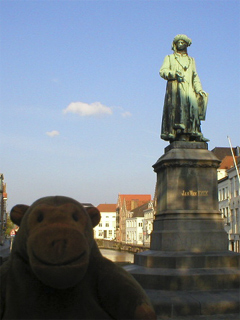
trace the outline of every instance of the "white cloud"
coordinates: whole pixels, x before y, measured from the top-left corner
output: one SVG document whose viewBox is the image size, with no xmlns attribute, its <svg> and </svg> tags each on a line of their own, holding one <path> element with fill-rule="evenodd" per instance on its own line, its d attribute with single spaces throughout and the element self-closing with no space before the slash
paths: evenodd
<svg viewBox="0 0 240 320">
<path fill-rule="evenodd" d="M 124 111 L 126 112 L 121 113 L 122 117 L 130 117 L 133 115 L 128 111 Z"/>
<path fill-rule="evenodd" d="M 47 135 L 51 137 L 54 137 L 59 135 L 60 134 L 59 131 L 53 130 L 49 132 L 46 132 Z"/>
<path fill-rule="evenodd" d="M 66 109 L 62 110 L 64 114 L 69 113 L 73 113 L 77 114 L 81 116 L 94 116 L 102 114 L 106 114 L 110 115 L 113 113 L 111 108 L 103 105 L 99 102 L 95 102 L 91 104 L 89 104 L 82 102 L 73 102 L 69 104 Z"/>
</svg>

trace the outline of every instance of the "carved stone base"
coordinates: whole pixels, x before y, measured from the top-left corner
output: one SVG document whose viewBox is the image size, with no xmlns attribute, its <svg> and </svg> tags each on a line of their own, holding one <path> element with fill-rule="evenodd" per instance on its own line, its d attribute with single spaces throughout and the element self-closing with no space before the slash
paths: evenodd
<svg viewBox="0 0 240 320">
<path fill-rule="evenodd" d="M 240 254 L 233 252 L 210 252 L 206 253 L 178 252 L 163 252 L 150 250 L 145 252 L 135 254 L 134 263 L 135 264 L 126 266 L 125 269 L 129 271 L 142 286 L 144 289 L 165 290 L 213 290 L 236 289 L 240 289 L 240 272 L 239 268 L 240 258 Z"/>
<path fill-rule="evenodd" d="M 217 168 L 220 162 L 213 153 L 207 150 L 207 144 L 202 142 L 189 142 L 175 141 L 165 149 L 165 153 L 156 163 L 153 167 L 157 175 L 157 182 L 156 191 L 157 201 L 156 216 L 154 222 L 151 245 L 151 250 L 136 254 L 134 264 L 124 267 L 133 275 L 146 291 L 157 313 L 161 318 L 185 315 L 239 313 L 240 265 L 240 254 L 227 251 L 228 238 L 223 226 L 223 220 L 218 209 L 217 190 Z"/>
<path fill-rule="evenodd" d="M 207 150 L 207 144 L 202 142 L 187 142 L 175 141 L 165 149 L 165 153 L 153 166 L 154 170 L 157 174 L 157 184 L 156 188 L 157 202 L 156 214 L 152 236 L 151 246 L 151 250 L 170 251 L 191 251 L 195 252 L 208 251 L 226 251 L 228 243 L 227 234 L 224 230 L 223 221 L 218 210 L 217 191 L 217 169 L 220 162 L 213 153 Z"/>
</svg>

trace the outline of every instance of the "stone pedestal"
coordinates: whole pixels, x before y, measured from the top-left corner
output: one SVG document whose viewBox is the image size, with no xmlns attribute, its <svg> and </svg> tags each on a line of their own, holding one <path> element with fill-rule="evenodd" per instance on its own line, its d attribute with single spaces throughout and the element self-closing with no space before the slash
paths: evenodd
<svg viewBox="0 0 240 320">
<path fill-rule="evenodd" d="M 218 209 L 217 192 L 217 170 L 220 161 L 215 157 L 213 153 L 207 150 L 207 144 L 202 142 L 187 142 L 175 141 L 165 149 L 165 153 L 153 166 L 154 170 L 157 174 L 157 185 L 156 189 L 157 201 L 156 217 L 154 223 L 154 230 L 152 234 L 151 250 L 176 251 L 191 251 L 195 252 L 210 251 L 226 251 L 228 244 L 228 238 L 223 226 L 223 222 Z"/>
<path fill-rule="evenodd" d="M 207 148 L 207 144 L 202 142 L 191 142 L 175 141 L 165 148 L 165 154 L 152 166 L 157 174 L 157 183 L 156 187 L 157 205 L 150 250 L 135 254 L 134 264 L 125 267 L 137 280 L 147 292 L 159 317 L 172 317 L 182 315 L 193 315 L 227 313 L 240 313 L 240 254 L 228 251 L 228 239 L 218 207 L 217 186 L 217 171 L 220 161 Z"/>
</svg>

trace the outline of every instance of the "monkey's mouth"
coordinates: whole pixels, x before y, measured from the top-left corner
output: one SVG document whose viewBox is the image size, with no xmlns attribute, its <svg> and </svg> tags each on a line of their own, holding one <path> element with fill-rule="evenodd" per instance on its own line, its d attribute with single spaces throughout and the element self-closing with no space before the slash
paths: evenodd
<svg viewBox="0 0 240 320">
<path fill-rule="evenodd" d="M 34 251 L 32 252 L 35 259 L 42 264 L 46 265 L 47 266 L 59 267 L 73 264 L 78 261 L 83 260 L 84 260 L 83 258 L 85 257 L 86 253 L 86 251 L 84 251 L 79 255 L 70 259 L 64 260 L 60 262 L 50 262 L 37 256 Z"/>
</svg>

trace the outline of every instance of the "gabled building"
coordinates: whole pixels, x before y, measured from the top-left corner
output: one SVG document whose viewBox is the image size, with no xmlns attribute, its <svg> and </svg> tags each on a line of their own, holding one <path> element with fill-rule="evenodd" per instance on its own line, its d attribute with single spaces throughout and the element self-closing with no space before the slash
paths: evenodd
<svg viewBox="0 0 240 320">
<path fill-rule="evenodd" d="M 129 213 L 127 218 L 126 219 L 126 243 L 131 244 L 139 245 L 143 245 L 144 244 L 143 235 L 143 226 L 144 214 L 144 210 L 148 208 L 148 203 L 146 203 L 134 209 Z"/>
<path fill-rule="evenodd" d="M 143 227 L 143 245 L 147 247 L 150 247 L 151 238 L 151 234 L 153 230 L 153 222 L 155 214 L 154 201 L 150 201 L 149 203 L 148 201 L 148 207 L 142 212 L 144 212 Z"/>
<path fill-rule="evenodd" d="M 229 242 L 229 250 L 237 252 L 240 252 L 240 199 L 239 180 L 240 164 L 239 147 L 234 148 L 235 152 L 235 161 L 237 165 L 237 170 L 234 163 L 233 157 L 229 155 L 222 156 L 222 161 L 218 170 L 218 194 L 219 208 L 224 219 L 225 229 L 228 234 Z"/>
<path fill-rule="evenodd" d="M 210 151 L 213 152 L 218 159 L 222 161 L 226 156 L 232 156 L 232 152 L 233 150 L 233 154 L 236 156 L 240 155 L 239 154 L 239 148 L 238 146 L 233 148 L 232 147 L 232 151 L 230 147 L 216 147 Z"/>
<path fill-rule="evenodd" d="M 116 204 L 99 204 L 97 207 L 100 212 L 101 216 L 101 218 L 100 222 L 94 229 L 94 237 L 97 239 L 101 239 L 114 240 L 116 237 Z"/>
<path fill-rule="evenodd" d="M 126 243 L 126 219 L 131 211 L 140 206 L 150 201 L 151 201 L 151 195 L 135 194 L 119 194 L 117 202 L 116 215 L 116 237 L 117 241 Z"/>
<path fill-rule="evenodd" d="M 150 247 L 151 234 L 153 229 L 154 210 L 153 201 L 149 201 L 149 202 L 142 205 L 143 206 L 138 207 L 130 212 L 129 213 L 127 218 L 126 219 L 126 242 L 129 244 L 141 245 L 146 247 Z"/>
<path fill-rule="evenodd" d="M 228 155 L 223 158 L 221 163 L 218 169 L 217 170 L 217 177 L 219 181 L 221 179 L 228 176 L 227 170 L 233 166 L 234 165 L 233 161 L 233 157 Z"/>
</svg>

